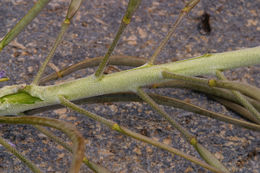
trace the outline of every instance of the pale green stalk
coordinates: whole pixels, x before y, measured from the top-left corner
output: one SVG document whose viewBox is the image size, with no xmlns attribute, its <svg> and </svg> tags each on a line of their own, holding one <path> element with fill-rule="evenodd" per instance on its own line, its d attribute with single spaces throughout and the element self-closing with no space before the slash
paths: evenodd
<svg viewBox="0 0 260 173">
<path fill-rule="evenodd" d="M 71 146 L 66 143 L 60 138 L 56 136 L 50 131 L 43 127 L 38 125 L 34 125 L 34 127 L 38 129 L 40 132 L 44 134 L 51 139 L 62 146 L 66 149 L 71 152 L 73 152 L 73 150 Z M 110 173 L 110 171 L 100 165 L 97 164 L 87 159 L 86 155 L 83 159 L 83 163 L 87 165 L 90 169 L 97 173 Z"/>
<path fill-rule="evenodd" d="M 63 121 L 52 118 L 48 118 L 32 116 L 22 116 L 20 117 L 0 117 L 0 123 L 20 124 L 24 124 L 41 125 L 51 127 L 60 130 L 68 135 L 68 137 L 72 140 L 73 144 L 72 151 L 73 149 L 73 155 L 72 162 L 70 168 L 69 173 L 78 173 L 84 156 L 85 147 L 84 143 L 84 139 L 82 136 L 75 127 L 70 124 Z"/>
<path fill-rule="evenodd" d="M 191 1 L 187 3 L 183 9 L 181 11 L 177 19 L 173 25 L 170 29 L 166 36 L 159 45 L 156 49 L 154 53 L 151 57 L 148 63 L 150 64 L 154 64 L 154 62 L 161 51 L 165 46 L 169 40 L 175 32 L 177 27 L 181 22 L 182 20 L 191 10 L 193 8 L 198 4 L 200 0 L 191 0 Z"/>
<path fill-rule="evenodd" d="M 9 31 L 1 41 L 0 44 L 0 51 L 14 39 L 27 25 L 31 23 L 31 22 L 48 3 L 51 0 L 38 0 L 35 4 L 27 13 L 13 28 Z"/>
<path fill-rule="evenodd" d="M 63 22 L 59 33 L 51 50 L 44 61 L 36 75 L 32 83 L 32 85 L 38 85 L 39 83 L 39 81 L 42 75 L 43 74 L 46 67 L 49 62 L 54 55 L 55 52 L 58 46 L 61 42 L 63 39 L 64 35 L 70 24 L 72 19 L 78 10 L 82 1 L 83 0 L 71 0 L 71 2 L 68 10 L 67 13 L 65 20 Z"/>
<path fill-rule="evenodd" d="M 205 85 L 209 85 L 211 87 L 216 87 L 228 89 L 231 89 L 239 91 L 259 101 L 260 101 L 260 89 L 256 87 L 244 83 L 225 80 L 206 79 L 202 78 L 186 76 L 170 73 L 166 71 L 162 73 L 165 78 L 171 79 L 175 79 L 182 80 L 186 81 L 190 83 L 196 83 Z"/>
<path fill-rule="evenodd" d="M 33 163 L 21 154 L 21 153 L 8 143 L 0 136 L 0 144 L 4 146 L 5 148 L 6 149 L 13 154 L 20 160 L 30 168 L 32 172 L 37 173 L 41 173 L 41 170 Z"/>
<path fill-rule="evenodd" d="M 40 79 L 42 75 L 43 74 L 46 67 L 49 62 L 54 55 L 55 52 L 58 46 L 61 42 L 65 33 L 69 26 L 70 22 L 69 20 L 65 20 L 62 25 L 61 29 L 57 38 L 56 39 L 54 44 L 51 50 L 44 61 L 36 75 L 32 83 L 32 85 L 38 85 Z"/>
<path fill-rule="evenodd" d="M 134 13 L 138 7 L 141 1 L 142 0 L 129 0 L 129 1 L 126 12 L 125 13 L 121 21 L 121 23 L 112 43 L 106 53 L 104 57 L 99 65 L 97 71 L 96 69 L 95 75 L 97 78 L 101 78 L 102 76 L 109 59 L 121 36 L 124 31 L 128 25 L 131 21 L 131 19 Z"/>
<path fill-rule="evenodd" d="M 184 137 L 197 151 L 204 160 L 211 165 L 220 170 L 226 173 L 230 173 L 229 172 L 225 166 L 212 154 L 203 146 L 200 144 L 198 142 L 195 136 L 182 126 L 173 118 L 161 108 L 159 106 L 153 99 L 140 88 L 137 90 L 137 94 L 147 103 L 164 118 L 175 128 L 181 133 Z"/>
<path fill-rule="evenodd" d="M 170 79 L 164 79 L 162 72 L 167 71 L 178 74 L 192 76 L 210 74 L 215 74 L 216 70 L 224 70 L 238 67 L 254 65 L 255 64 L 260 64 L 260 47 L 254 47 L 256 48 L 251 48 L 228 52 L 222 53 L 218 53 L 186 60 L 159 65 L 146 65 L 133 69 L 105 75 L 102 80 L 98 80 L 93 75 L 86 77 L 62 83 L 57 85 L 43 86 L 39 86 L 31 85 L 27 86 L 21 85 L 6 86 L 0 90 L 0 102 L 3 102 L 0 106 L 0 115 L 13 115 L 28 110 L 55 104 L 59 103 L 59 95 L 63 95 L 70 100 L 76 100 L 101 95 L 119 92 L 135 91 L 139 87 L 150 85 L 156 83 L 165 82 Z M 30 95 L 42 100 L 28 104 L 24 104 L 17 102 L 9 101 L 9 99 L 16 100 L 16 94 L 19 89 L 28 93 Z M 9 94 L 14 94 L 7 99 L 5 96 Z"/>
<path fill-rule="evenodd" d="M 159 142 L 140 134 L 133 132 L 130 130 L 122 126 L 119 126 L 117 123 L 90 112 L 74 104 L 62 96 L 58 97 L 60 98 L 62 104 L 75 111 L 99 122 L 118 132 L 123 134 L 134 138 L 138 140 L 142 141 L 160 148 L 165 150 L 182 157 L 201 166 L 214 172 L 223 172 L 217 168 L 212 167 L 212 166 L 205 163 L 194 157 L 184 153 L 176 149 Z"/>
<path fill-rule="evenodd" d="M 253 114 L 251 115 L 254 115 L 257 120 L 260 121 L 260 114 L 250 102 L 239 92 L 234 90 L 231 90 L 231 91 L 239 102 L 249 111 Z M 227 80 L 226 78 L 221 71 L 217 70 L 216 73 L 217 77 L 223 80 Z"/>
<path fill-rule="evenodd" d="M 9 78 L 0 78 L 0 82 L 4 82 L 9 80 Z"/>
</svg>

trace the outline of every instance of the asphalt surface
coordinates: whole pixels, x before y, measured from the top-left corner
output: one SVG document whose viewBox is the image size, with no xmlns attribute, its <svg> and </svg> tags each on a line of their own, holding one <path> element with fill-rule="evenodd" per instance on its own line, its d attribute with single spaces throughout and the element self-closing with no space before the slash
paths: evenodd
<svg viewBox="0 0 260 173">
<path fill-rule="evenodd" d="M 185 59 L 207 53 L 219 52 L 249 47 L 259 46 L 260 40 L 260 0 L 255 0 L 203 0 L 198 5 L 181 24 L 178 28 L 175 37 L 171 39 L 159 57 L 157 62 L 162 63 Z M 75 124 L 86 139 L 86 155 L 92 160 L 103 165 L 114 172 L 183 172 L 187 173 L 196 172 L 208 172 L 200 167 L 160 149 L 153 147 L 112 131 L 106 127 L 81 115 L 63 108 L 58 110 L 45 112 L 37 115 L 61 119 Z M 52 63 L 61 68 L 85 59 L 104 55 L 116 32 L 127 4 L 126 0 L 94 1 L 84 1 L 68 32 L 54 57 Z M 240 128 L 202 116 L 173 108 L 165 107 L 165 110 L 175 116 L 178 121 L 198 137 L 199 141 L 204 145 L 233 172 L 244 173 L 257 173 L 260 169 L 260 137 L 259 133 Z M 11 81 L 0 83 L 0 87 L 20 83 L 30 83 L 55 39 L 61 23 L 65 16 L 69 1 L 59 0 L 52 1 L 28 27 L 7 47 L 0 53 L 0 71 L 4 70 Z M 133 20 L 122 37 L 114 53 L 119 54 L 147 57 L 151 56 L 155 48 L 166 34 L 175 19 L 184 5 L 184 1 L 174 1 L 158 0 L 154 1 L 144 0 L 135 15 Z M 135 102 L 131 103 L 101 104 L 84 106 L 89 110 L 99 114 L 135 131 L 141 133 L 193 155 L 198 157 L 197 153 L 181 138 L 179 133 L 172 129 L 169 124 L 147 106 L 140 103 Z M 67 172 L 70 161 L 70 154 L 43 135 L 30 126 L 1 124 L 0 134 L 8 141 L 14 144 L 16 148 L 35 163 L 45 172 Z M 0 0 L 0 37 L 4 36 L 26 12 L 33 5 L 30 1 L 12 0 Z M 195 104 L 214 111 L 235 116 L 236 115 L 217 103 L 208 99 L 203 95 L 185 90 L 164 89 L 156 92 L 161 94 L 188 100 Z M 226 74 L 229 79 L 247 82 L 260 88 L 260 65 L 228 71 Z M 0 147 L 0 172 L 6 172 L 26 173 L 31 171 L 2 147 Z M 94 72 L 94 68 L 77 72 L 63 80 L 78 78 Z M 80 172 L 90 172 L 87 167 L 83 166 Z M 67 140 L 64 134 L 55 131 L 57 135 Z M 53 72 L 53 68 L 48 67 L 46 74 Z"/>
</svg>

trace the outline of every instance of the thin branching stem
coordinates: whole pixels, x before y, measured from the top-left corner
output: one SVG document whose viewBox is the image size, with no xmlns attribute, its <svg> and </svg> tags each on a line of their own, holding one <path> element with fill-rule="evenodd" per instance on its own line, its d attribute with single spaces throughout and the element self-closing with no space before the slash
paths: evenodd
<svg viewBox="0 0 260 173">
<path fill-rule="evenodd" d="M 3 78 L 0 78 L 0 82 L 4 82 L 9 80 L 9 78 L 5 78 L 7 77 Z"/>
<path fill-rule="evenodd" d="M 260 120 L 260 114 L 250 102 L 239 92 L 234 90 L 231 90 L 234 95 L 239 102 L 253 114 L 251 115 L 254 115 L 256 119 L 258 119 L 259 122 Z M 217 77 L 223 80 L 227 80 L 226 78 L 221 71 L 217 70 L 216 73 Z"/>
<path fill-rule="evenodd" d="M 251 121 L 252 122 L 256 122 L 254 123 L 260 124 L 260 120 L 259 122 L 258 119 L 254 118 L 256 117 L 251 114 L 253 113 L 250 113 L 247 109 L 242 106 L 239 105 L 235 103 L 218 97 L 211 96 L 209 97 L 215 100 L 231 110 L 239 114 L 245 118 Z"/>
<path fill-rule="evenodd" d="M 205 161 L 211 165 L 227 173 L 229 172 L 225 166 L 212 154 L 203 146 L 200 144 L 198 142 L 195 136 L 192 134 L 182 126 L 167 113 L 161 108 L 159 106 L 153 99 L 140 88 L 138 88 L 137 91 L 138 95 L 147 103 L 156 111 L 162 116 L 175 128 L 182 134 L 185 138 L 198 152 Z"/>
<path fill-rule="evenodd" d="M 14 39 L 27 25 L 31 23 L 31 22 L 40 12 L 48 3 L 51 0 L 38 0 L 35 4 L 27 13 L 13 28 L 9 31 L 1 41 L 0 44 L 0 51 Z"/>
<path fill-rule="evenodd" d="M 118 131 L 118 132 L 128 136 L 132 137 L 136 139 L 147 143 L 158 147 L 162 149 L 164 149 L 170 152 L 180 156 L 203 167 L 210 170 L 214 172 L 222 172 L 222 171 L 207 164 L 192 156 L 186 154 L 174 148 L 168 146 L 164 144 L 157 141 L 153 140 L 150 138 L 134 132 L 124 127 L 118 125 L 117 123 L 110 120 L 108 120 L 102 117 L 88 111 L 76 105 L 65 98 L 66 97 L 60 96 L 60 100 L 62 104 L 71 109 L 86 116 L 95 120 L 107 126 L 113 130 Z"/>
<path fill-rule="evenodd" d="M 71 2 L 68 11 L 67 9 L 67 14 L 65 19 L 62 24 L 60 31 L 57 37 L 53 46 L 48 55 L 41 66 L 34 79 L 32 83 L 32 85 L 38 85 L 41 77 L 43 74 L 47 65 L 51 59 L 53 57 L 56 50 L 58 46 L 61 42 L 63 39 L 64 35 L 70 24 L 72 19 L 78 10 L 82 1 L 83 0 L 71 0 Z"/>
<path fill-rule="evenodd" d="M 190 89 L 194 91 L 198 91 L 205 94 L 210 95 L 216 96 L 224 99 L 229 100 L 235 103 L 240 104 L 234 97 L 230 90 L 223 89 L 219 88 L 211 87 L 208 86 L 195 83 L 191 83 L 187 81 L 179 80 L 173 80 L 169 81 L 161 83 L 157 83 L 147 87 L 152 88 L 183 88 Z M 247 99 L 256 109 L 260 111 L 260 102 L 257 101 L 251 98 L 247 97 Z"/>
<path fill-rule="evenodd" d="M 164 78 L 173 79 L 183 80 L 188 82 L 191 83 L 195 83 L 207 85 L 211 87 L 216 87 L 228 89 L 236 90 L 241 92 L 259 101 L 260 101 L 260 89 L 251 85 L 240 82 L 237 82 L 225 80 L 207 79 L 200 78 L 196 77 L 186 76 L 172 73 L 165 71 L 161 73 L 162 74 Z"/>
<path fill-rule="evenodd" d="M 170 29 L 166 36 L 159 45 L 156 49 L 152 56 L 151 57 L 148 63 L 152 65 L 163 48 L 164 48 L 168 41 L 172 36 L 175 32 L 177 27 L 181 22 L 185 15 L 189 13 L 193 7 L 194 7 L 198 4 L 200 0 L 191 0 L 191 1 L 187 3 L 183 9 L 181 11 L 177 19 Z"/>
<path fill-rule="evenodd" d="M 101 56 L 99 57 L 89 58 L 84 60 L 80 62 L 69 66 L 64 68 L 57 72 L 55 72 L 44 77 L 40 79 L 40 84 L 43 84 L 54 79 L 58 79 L 61 75 L 63 77 L 81 69 L 89 68 L 90 67 L 94 67 L 98 65 L 102 61 L 103 57 Z M 111 55 L 108 63 L 110 65 L 115 65 L 124 66 L 137 67 L 142 65 L 145 64 L 146 60 L 146 59 L 139 57 L 123 55 Z"/>
<path fill-rule="evenodd" d="M 42 75 L 43 74 L 46 67 L 49 62 L 54 55 L 55 52 L 58 46 L 62 40 L 64 35 L 70 24 L 70 21 L 66 19 L 63 23 L 60 31 L 51 50 L 41 66 L 34 79 L 32 83 L 34 85 L 38 85 L 40 79 Z"/>
<path fill-rule="evenodd" d="M 162 109 L 159 106 L 153 99 L 149 97 L 149 95 L 144 92 L 143 89 L 139 88 L 137 90 L 138 95 L 155 110 L 168 121 L 169 121 L 171 125 L 179 131 L 180 131 L 182 135 L 186 138 L 186 140 L 190 143 L 191 140 L 196 140 L 194 135 L 192 135 L 189 131 L 184 128 L 176 121 L 171 117 Z"/>
<path fill-rule="evenodd" d="M 65 143 L 62 139 L 58 137 L 50 131 L 43 127 L 38 125 L 34 125 L 34 127 L 51 139 L 62 146 L 67 150 L 71 152 L 73 152 L 72 148 L 69 144 Z M 86 165 L 92 170 L 97 173 L 109 173 L 110 171 L 98 164 L 95 164 L 97 163 L 91 161 L 85 156 L 83 159 L 83 163 Z"/>
<path fill-rule="evenodd" d="M 73 156 L 71 166 L 69 172 L 70 173 L 78 173 L 84 156 L 85 147 L 84 143 L 84 139 L 82 136 L 74 126 L 66 122 L 51 118 L 47 118 L 32 116 L 21 116 L 19 117 L 0 117 L 0 123 L 19 124 L 24 124 L 41 125 L 51 127 L 60 130 L 68 135 L 72 141 L 73 145 L 72 149 L 73 151 Z"/>
<path fill-rule="evenodd" d="M 226 115 L 214 112 L 201 108 L 197 106 L 180 100 L 173 98 L 165 96 L 161 96 L 156 94 L 151 94 L 149 95 L 153 97 L 154 100 L 155 98 L 157 102 L 164 105 L 176 107 L 188 111 L 196 113 L 216 119 L 222 121 L 236 125 L 249 129 L 257 131 L 260 131 L 260 125 L 237 119 L 230 117 Z"/>
<path fill-rule="evenodd" d="M 126 12 L 125 13 L 121 21 L 121 23 L 112 43 L 106 53 L 104 57 L 99 65 L 97 71 L 96 69 L 95 75 L 97 78 L 101 78 L 102 76 L 109 59 L 109 58 L 117 44 L 121 36 L 125 29 L 131 21 L 131 19 L 134 13 L 138 7 L 141 1 L 142 0 L 129 0 L 129 1 Z"/>
<path fill-rule="evenodd" d="M 6 149 L 13 154 L 20 160 L 28 166 L 32 171 L 32 172 L 37 173 L 41 173 L 41 170 L 32 162 L 25 157 L 17 150 L 7 142 L 0 136 L 0 144 Z"/>
<path fill-rule="evenodd" d="M 163 71 L 162 74 L 163 77 L 167 79 L 174 79 L 186 81 L 186 82 L 194 84 L 195 83 L 202 85 L 207 85 L 211 87 L 217 87 L 229 89 L 237 89 L 248 95 L 253 96 L 252 98 L 258 97 L 257 94 L 254 97 L 253 94 L 255 92 L 260 92 L 258 88 L 248 85 L 240 83 L 235 83 L 225 80 L 226 81 L 222 80 L 223 81 L 212 79 L 205 79 L 196 77 L 186 76 L 176 74 L 165 71 Z M 233 90 L 231 90 L 231 91 L 237 100 L 243 105 L 250 110 L 252 110 L 250 112 L 256 116 L 256 120 L 255 122 L 259 124 L 260 122 L 260 121 L 257 117 L 257 113 L 258 114 L 260 115 L 257 111 L 246 98 L 237 91 Z M 218 74 L 219 76 L 221 75 L 219 74 Z M 220 76 L 223 77 L 223 76 L 224 75 Z M 241 87 L 241 88 L 238 87 L 242 86 Z M 221 92 L 221 90 L 218 91 Z M 244 114 L 247 115 L 249 114 Z"/>
</svg>

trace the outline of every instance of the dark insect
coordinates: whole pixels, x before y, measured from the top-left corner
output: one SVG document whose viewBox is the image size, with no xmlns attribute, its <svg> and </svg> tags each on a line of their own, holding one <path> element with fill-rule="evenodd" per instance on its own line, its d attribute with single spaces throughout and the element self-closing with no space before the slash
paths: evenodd
<svg viewBox="0 0 260 173">
<path fill-rule="evenodd" d="M 210 20 L 210 15 L 206 12 L 205 11 L 201 17 L 200 15 L 200 21 L 198 25 L 198 29 L 200 33 L 200 34 L 205 35 L 209 35 L 211 31 Z"/>
</svg>

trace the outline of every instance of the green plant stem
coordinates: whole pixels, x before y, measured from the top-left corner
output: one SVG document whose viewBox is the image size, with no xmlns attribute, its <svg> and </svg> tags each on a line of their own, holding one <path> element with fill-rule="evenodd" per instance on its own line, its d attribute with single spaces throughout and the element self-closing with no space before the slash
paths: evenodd
<svg viewBox="0 0 260 173">
<path fill-rule="evenodd" d="M 0 44 L 0 51 L 14 39 L 27 25 L 31 23 L 31 22 L 39 13 L 48 3 L 51 0 L 38 0 L 35 4 L 27 13 L 13 28 L 9 31 L 1 41 Z"/>
<path fill-rule="evenodd" d="M 175 128 L 184 136 L 189 143 L 192 143 L 189 141 L 194 140 L 196 140 L 194 135 L 193 135 L 179 124 L 179 123 L 172 118 L 162 109 L 159 106 L 154 100 L 150 98 L 148 94 L 147 94 L 140 88 L 138 88 L 137 91 L 138 96 L 142 99 L 147 103 L 162 116 Z"/>
<path fill-rule="evenodd" d="M 165 71 L 163 72 L 162 73 L 163 77 L 167 78 L 168 79 L 175 79 L 182 80 L 186 81 L 190 83 L 196 83 L 205 85 L 209 85 L 211 87 L 216 87 L 228 89 L 236 90 L 241 92 L 259 101 L 260 101 L 260 89 L 251 85 L 239 82 L 236 82 L 224 80 L 206 79 L 195 77 L 186 76 L 175 74 Z"/>
<path fill-rule="evenodd" d="M 60 75 L 61 76 L 63 77 L 74 72 L 78 70 L 96 66 L 99 65 L 99 64 L 103 58 L 102 56 L 98 57 L 97 57 L 86 59 L 80 62 L 69 66 L 62 69 L 58 72 L 55 72 L 46 76 L 42 78 L 41 79 L 39 84 L 43 84 L 54 79 L 58 79 Z M 109 65 L 129 66 L 133 67 L 137 67 L 145 64 L 146 63 L 146 59 L 138 57 L 133 56 L 121 55 L 111 55 L 108 62 Z"/>
<path fill-rule="evenodd" d="M 234 95 L 237 99 L 239 101 L 240 101 L 243 106 L 248 109 L 248 112 L 249 110 L 252 114 L 253 115 L 254 115 L 256 119 L 258 119 L 259 122 L 260 120 L 260 114 L 249 101 L 247 101 L 245 97 L 239 92 L 234 90 L 231 90 Z M 217 77 L 223 80 L 227 80 L 226 78 L 221 71 L 217 70 L 216 73 Z"/>
<path fill-rule="evenodd" d="M 114 39 L 108 50 L 98 67 L 98 68 L 95 73 L 95 77 L 100 78 L 102 77 L 103 73 L 108 62 L 109 58 L 117 44 L 121 36 L 125 29 L 128 25 L 129 24 L 134 13 L 138 7 L 141 1 L 142 0 L 129 0 L 129 1 L 126 12 L 124 16 L 121 21 L 121 23 Z"/>
<path fill-rule="evenodd" d="M 24 124 L 41 125 L 51 127 L 60 130 L 65 133 L 69 136 L 73 143 L 73 147 L 72 148 L 73 152 L 73 156 L 71 166 L 69 172 L 70 173 L 78 173 L 84 156 L 85 147 L 84 143 L 84 139 L 82 136 L 75 127 L 68 123 L 55 119 L 51 118 L 47 118 L 31 116 L 21 116 L 19 117 L 0 117 L 0 123 L 19 124 Z"/>
<path fill-rule="evenodd" d="M 95 96 L 113 93 L 122 92 L 136 91 L 136 88 L 149 85 L 168 81 L 170 79 L 164 79 L 162 75 L 162 71 L 168 71 L 174 73 L 188 76 L 210 74 L 215 74 L 216 70 L 219 69 L 223 70 L 260 63 L 260 47 L 246 49 L 222 53 L 218 53 L 208 56 L 204 56 L 166 64 L 149 66 L 148 64 L 140 67 L 129 70 L 114 73 L 103 76 L 102 80 L 98 80 L 92 75 L 87 77 L 69 81 L 60 84 L 47 86 L 41 86 L 31 85 L 27 86 L 21 85 L 6 86 L 0 89 L 0 96 L 3 97 L 7 94 L 17 93 L 18 89 L 26 92 L 32 96 L 37 97 L 42 100 L 31 104 L 26 104 L 12 103 L 7 100 L 0 105 L 0 115 L 13 115 L 28 110 L 59 103 L 59 95 L 63 95 L 72 101 Z M 11 99 L 15 99 L 16 94 L 13 94 Z"/>
<path fill-rule="evenodd" d="M 153 99 L 149 97 L 149 95 L 144 92 L 143 89 L 139 88 L 137 90 L 138 95 L 147 103 L 156 111 L 169 122 L 172 126 L 178 130 L 193 147 L 197 150 L 200 155 L 206 162 L 215 167 L 219 169 L 224 172 L 229 172 L 225 166 L 212 154 L 204 147 L 200 144 L 198 142 L 196 138 L 196 137 L 183 127 L 167 113 L 161 108 L 159 106 Z"/>
<path fill-rule="evenodd" d="M 163 48 L 164 48 L 168 41 L 172 36 L 175 32 L 177 27 L 181 22 L 185 15 L 189 13 L 193 7 L 194 7 L 198 4 L 200 0 L 191 0 L 191 1 L 187 3 L 183 9 L 181 11 L 177 19 L 173 25 L 171 26 L 170 30 L 167 34 L 166 36 L 159 45 L 156 49 L 154 53 L 151 57 L 148 63 L 148 64 L 152 65 Z"/>
<path fill-rule="evenodd" d="M 176 108 L 184 109 L 184 110 L 196 113 L 206 116 L 222 121 L 236 125 L 241 126 L 245 128 L 253 130 L 260 131 L 260 125 L 259 125 L 241 120 L 236 119 L 222 114 L 213 112 L 199 107 L 174 98 L 166 97 L 168 96 L 162 96 L 153 94 L 149 94 L 158 100 L 159 103 L 164 105 L 178 107 Z"/>
<path fill-rule="evenodd" d="M 170 81 L 164 82 L 151 85 L 152 86 L 147 86 L 150 88 L 184 88 L 189 89 L 210 95 L 216 96 L 224 99 L 229 100 L 235 103 L 240 104 L 234 97 L 234 95 L 228 90 L 219 88 L 211 87 L 205 85 L 201 85 L 196 83 L 191 83 L 186 81 L 180 80 L 172 80 Z M 260 102 L 248 97 L 247 99 L 256 109 L 260 111 Z"/>
<path fill-rule="evenodd" d="M 72 147 L 66 143 L 60 138 L 58 137 L 50 131 L 43 127 L 38 125 L 34 125 L 34 127 L 51 139 L 62 146 L 67 150 L 71 152 L 73 152 Z M 92 170 L 97 173 L 110 173 L 110 171 L 100 165 L 97 164 L 91 161 L 85 156 L 83 159 L 83 163 L 86 165 Z"/>
<path fill-rule="evenodd" d="M 252 115 L 248 110 L 241 106 L 233 102 L 220 98 L 212 96 L 209 97 L 215 100 L 223 105 L 228 108 L 237 113 L 241 115 L 245 118 L 251 121 L 252 122 L 256 122 L 254 123 L 260 124 L 260 120 L 259 122 L 258 119 L 254 118 L 256 117 Z"/>
<path fill-rule="evenodd" d="M 63 22 L 59 33 L 51 50 L 41 66 L 34 79 L 32 83 L 32 85 L 38 85 L 39 83 L 39 81 L 42 75 L 43 74 L 46 67 L 49 62 L 54 55 L 55 52 L 58 46 L 61 42 L 63 39 L 64 35 L 70 24 L 72 19 L 78 10 L 82 1 L 83 0 L 71 0 L 69 8 L 67 11 L 67 14 L 65 19 Z"/>
<path fill-rule="evenodd" d="M 244 85 L 241 83 L 235 83 L 228 81 L 227 80 L 223 81 L 213 79 L 209 79 L 211 80 L 195 77 L 186 76 L 170 73 L 165 71 L 163 72 L 162 73 L 163 77 L 167 79 L 174 79 L 186 81 L 188 83 L 195 83 L 203 85 L 208 85 L 211 87 L 219 87 L 229 89 L 233 89 L 235 88 L 240 90 L 238 91 L 243 91 L 243 93 L 247 93 L 247 95 L 252 95 L 254 99 L 253 92 L 258 93 L 256 92 L 260 92 L 258 88 L 250 86 L 251 85 Z M 236 91 L 232 90 L 233 95 L 235 95 L 235 97 L 241 104 L 245 106 L 249 109 L 251 113 L 257 113 L 260 115 L 257 111 L 251 104 L 250 102 L 246 100 L 246 98 Z M 257 118 L 255 118 L 257 123 L 259 124 L 260 122 Z M 242 87 L 239 89 L 240 85 Z M 244 114 L 247 115 L 249 114 Z"/>
<path fill-rule="evenodd" d="M 157 104 L 175 107 L 188 111 L 196 113 L 216 119 L 239 126 L 249 129 L 257 131 L 260 131 L 260 126 L 256 124 L 233 118 L 226 115 L 221 114 L 206 110 L 195 105 L 173 98 L 150 93 L 148 93 L 149 96 L 154 100 L 155 100 Z M 81 100 L 75 102 L 73 103 L 82 104 L 92 104 L 96 103 L 117 102 L 127 102 L 131 101 L 138 102 L 142 102 L 143 100 L 135 94 L 133 93 L 114 93 L 116 94 L 111 94 L 100 96 L 93 97 Z M 55 105 L 51 106 L 40 108 L 26 112 L 26 114 L 30 114 L 29 115 L 42 112 L 47 110 L 60 108 L 63 106 L 59 105 Z"/>
<path fill-rule="evenodd" d="M 9 80 L 9 78 L 0 78 L 0 82 L 4 82 Z"/>
<path fill-rule="evenodd" d="M 133 132 L 130 130 L 124 127 L 118 125 L 117 123 L 110 120 L 108 120 L 102 117 L 88 111 L 74 104 L 62 96 L 60 96 L 60 100 L 62 104 L 71 109 L 77 112 L 95 120 L 107 126 L 113 130 L 118 131 L 118 132 L 123 134 L 134 138 L 138 140 L 142 141 L 160 148 L 168 151 L 172 153 L 180 156 L 203 167 L 210 170 L 214 172 L 221 172 L 221 171 L 207 164 L 192 156 L 186 154 L 174 148 L 168 146 L 162 143 L 158 142 L 140 134 Z"/>
<path fill-rule="evenodd" d="M 32 85 L 38 85 L 40 79 L 42 75 L 43 74 L 46 67 L 49 62 L 54 55 L 55 52 L 58 46 L 61 42 L 65 33 L 68 28 L 70 24 L 70 21 L 66 19 L 65 20 L 63 23 L 60 31 L 51 50 L 41 66 L 34 79 L 32 83 Z"/>
<path fill-rule="evenodd" d="M 37 166 L 25 157 L 17 150 L 9 144 L 0 136 L 0 143 L 3 147 L 13 154 L 29 167 L 32 171 L 32 172 L 37 173 L 41 173 L 41 171 L 38 167 L 37 169 Z"/>
</svg>

